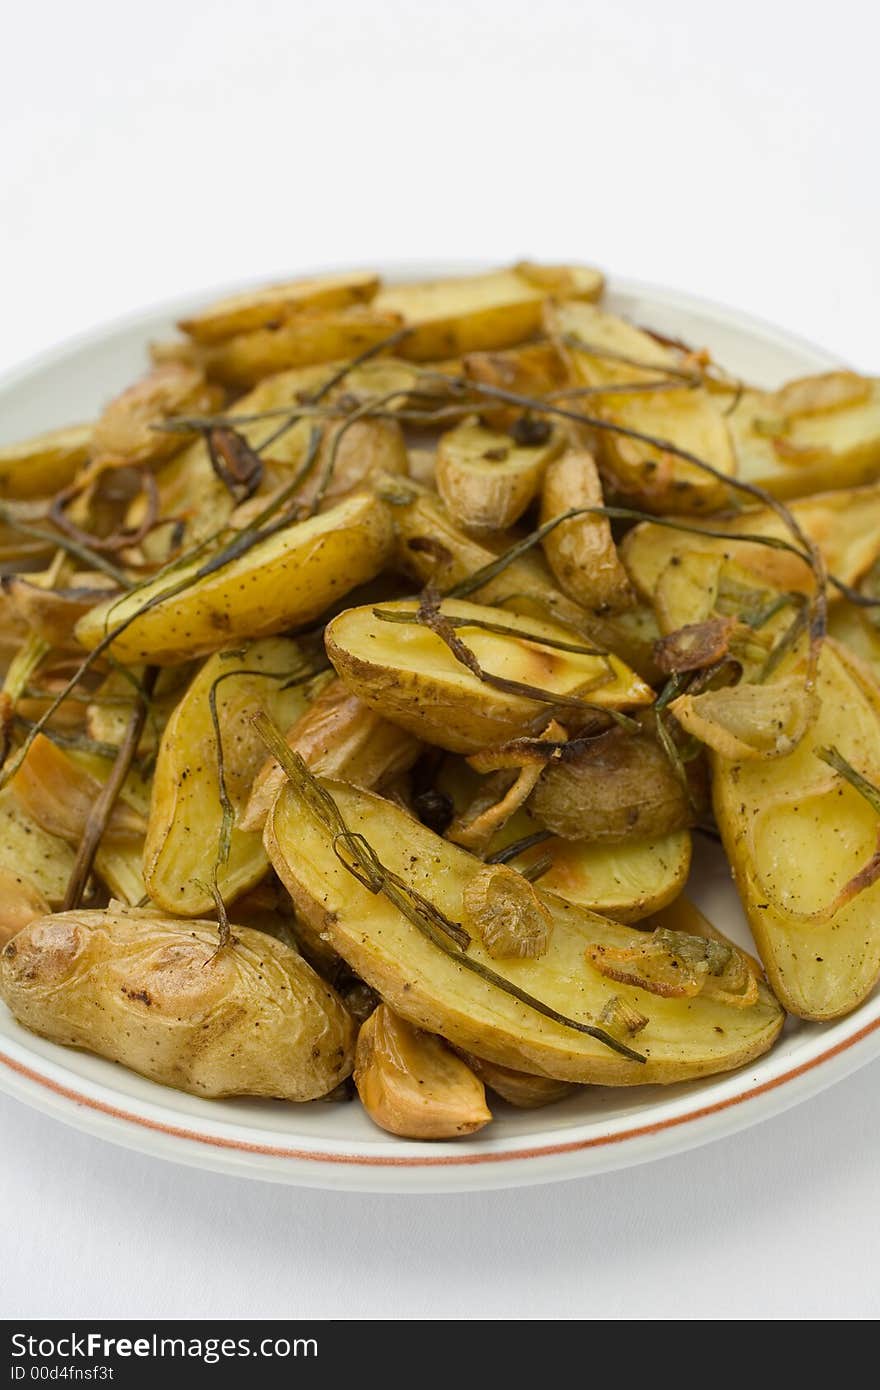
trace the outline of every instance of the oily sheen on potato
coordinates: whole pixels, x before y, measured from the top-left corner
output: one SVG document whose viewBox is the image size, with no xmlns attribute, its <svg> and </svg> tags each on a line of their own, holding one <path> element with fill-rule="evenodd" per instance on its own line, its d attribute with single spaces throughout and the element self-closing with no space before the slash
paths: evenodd
<svg viewBox="0 0 880 1390">
<path fill-rule="evenodd" d="M 547 953 L 535 959 L 500 960 L 490 956 L 475 938 L 466 953 L 566 1015 L 595 1024 L 613 999 L 621 999 L 646 1020 L 633 1043 L 647 1060 L 632 1061 L 598 1041 L 545 1017 L 472 972 L 422 934 L 382 893 L 373 894 L 348 871 L 334 849 L 334 838 L 304 797 L 288 786 L 279 797 L 267 822 L 266 840 L 271 859 L 300 912 L 337 952 L 404 1018 L 498 1064 L 563 1080 L 622 1086 L 676 1081 L 738 1066 L 771 1047 L 784 1016 L 766 986 L 758 986 L 754 1003 L 743 1009 L 698 994 L 685 998 L 666 997 L 608 977 L 589 963 L 588 953 L 596 948 L 627 951 L 642 946 L 646 935 L 547 894 L 540 897 L 553 922 Z M 350 831 L 365 837 L 384 866 L 437 905 L 452 922 L 461 922 L 463 894 L 479 868 L 472 856 L 413 822 L 405 812 L 372 793 L 335 783 L 326 783 Z"/>
<path fill-rule="evenodd" d="M 115 910 L 73 911 L 35 920 L 7 944 L 0 956 L 0 996 L 20 1023 L 52 1041 L 88 1050 L 127 1066 L 154 1081 L 203 1097 L 252 1095 L 304 1102 L 327 1094 L 350 1073 L 353 1063 L 354 1026 L 338 996 L 292 949 L 264 932 L 235 926 L 228 946 L 218 952 L 216 930 L 210 923 Z"/>
</svg>

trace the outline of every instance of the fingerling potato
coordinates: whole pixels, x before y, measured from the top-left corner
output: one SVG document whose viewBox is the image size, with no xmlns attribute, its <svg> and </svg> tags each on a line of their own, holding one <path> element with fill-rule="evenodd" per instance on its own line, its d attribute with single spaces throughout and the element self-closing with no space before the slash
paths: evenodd
<svg viewBox="0 0 880 1390">
<path fill-rule="evenodd" d="M 833 747 L 870 781 L 880 781 L 880 689 L 833 639 L 825 640 L 819 665 L 817 718 L 809 733 L 788 756 L 767 760 L 712 757 L 715 814 L 746 913 L 772 988 L 786 1009 L 800 1017 L 819 1020 L 834 1018 L 853 1010 L 872 989 L 880 973 L 880 931 L 877 926 L 880 883 L 871 883 L 850 897 L 848 887 L 876 854 L 879 818 L 866 799 L 816 755 L 817 748 Z"/>
<path fill-rule="evenodd" d="M 728 416 L 737 458 L 737 475 L 781 498 L 801 497 L 834 488 L 850 488 L 875 481 L 880 473 L 880 381 L 840 370 L 789 382 L 777 392 L 746 392 Z"/>
<path fill-rule="evenodd" d="M 371 304 L 357 304 L 324 310 L 304 309 L 275 326 L 246 331 L 199 349 L 195 358 L 210 379 L 234 388 L 250 388 L 264 377 L 292 368 L 349 359 L 391 337 L 402 324 L 400 314 L 387 309 L 376 297 Z"/>
<path fill-rule="evenodd" d="M 47 432 L 25 440 L 0 446 L 0 499 L 27 499 L 50 496 L 70 483 L 79 468 L 89 460 L 91 445 L 92 425 L 87 424 L 70 426 Z"/>
<path fill-rule="evenodd" d="M 231 942 L 218 952 L 216 930 L 209 923 L 110 910 L 66 912 L 32 922 L 0 952 L 0 995 L 19 1023 L 55 1043 L 82 1048 L 122 1064 L 152 1080 L 201 1097 L 250 1095 L 304 1102 L 325 1095 L 350 1073 L 353 1061 L 354 1026 L 337 994 L 292 950 L 264 932 L 235 926 Z"/>
<path fill-rule="evenodd" d="M 543 550 L 559 586 L 573 599 L 585 608 L 604 613 L 633 606 L 634 598 L 627 574 L 618 556 L 608 519 L 600 515 L 582 515 L 560 523 L 542 539 Z M 542 490 L 540 520 L 543 525 L 573 509 L 604 506 L 604 499 L 599 474 L 592 456 L 586 449 L 572 447 L 551 462 L 545 472 Z"/>
<path fill-rule="evenodd" d="M 466 967 L 455 947 L 450 954 L 424 935 L 383 892 L 373 893 L 351 874 L 335 851 L 336 833 L 311 798 L 290 785 L 282 791 L 268 818 L 266 832 L 270 855 L 297 908 L 388 1005 L 408 1021 L 496 1064 L 553 1078 L 584 1083 L 632 1085 L 670 1082 L 733 1068 L 769 1049 L 782 1025 L 783 1013 L 764 985 L 755 985 L 754 1002 L 741 1005 L 717 997 L 708 982 L 705 939 L 683 934 L 684 942 L 654 939 L 653 954 L 673 974 L 678 960 L 689 993 L 661 993 L 642 965 L 641 985 L 613 979 L 602 953 L 640 953 L 653 942 L 650 935 L 600 917 L 537 890 L 553 922 L 548 949 L 539 958 L 493 959 L 473 936 L 465 956 L 569 1018 L 595 1026 L 610 999 L 621 998 L 644 1020 L 636 1042 L 644 1062 L 632 1060 L 601 1040 L 554 1021 Z M 373 793 L 336 783 L 323 783 L 350 833 L 364 836 L 384 868 L 439 909 L 450 923 L 461 923 L 464 892 L 484 867 L 465 851 L 443 840 Z M 741 964 L 740 954 L 733 946 L 723 951 L 725 964 Z M 686 969 L 682 951 L 694 961 Z"/>
<path fill-rule="evenodd" d="M 297 643 L 283 637 L 254 641 L 244 648 L 217 653 L 204 664 L 175 709 L 161 738 L 155 772 L 144 854 L 144 877 L 150 897 L 161 909 L 190 917 L 208 912 L 214 903 L 210 885 L 216 865 L 218 890 L 228 903 L 259 881 L 269 868 L 259 831 L 243 829 L 240 822 L 256 776 L 265 758 L 265 749 L 250 720 L 254 709 L 262 708 L 285 727 L 308 708 L 307 684 L 296 682 L 309 668 Z M 221 749 L 224 786 L 229 805 L 228 854 L 219 859 L 224 816 L 220 781 Z M 218 722 L 215 728 L 211 707 L 212 697 Z"/>
<path fill-rule="evenodd" d="M 550 303 L 545 310 L 545 328 L 566 356 L 572 377 L 580 386 L 614 388 L 580 402 L 582 413 L 602 421 L 605 427 L 596 429 L 596 443 L 602 468 L 618 490 L 647 511 L 712 512 L 725 504 L 728 493 L 722 477 L 734 475 L 736 463 L 730 432 L 720 406 L 708 390 L 685 377 L 681 355 L 630 324 L 588 303 Z M 707 463 L 721 478 L 672 452 L 626 434 L 630 431 L 669 443 Z M 620 389 L 632 383 L 632 394 Z M 653 382 L 657 383 L 656 390 L 644 389 Z"/>
<path fill-rule="evenodd" d="M 474 275 L 382 287 L 373 302 L 373 308 L 398 317 L 412 332 L 394 349 L 401 356 L 422 362 L 457 357 L 467 352 L 508 348 L 532 336 L 540 328 L 543 303 L 552 294 L 567 294 L 574 298 L 599 298 L 605 283 L 599 271 L 584 267 L 540 267 L 524 262 L 515 268 Z"/>
<path fill-rule="evenodd" d="M 366 704 L 417 736 L 454 752 L 473 752 L 525 732 L 530 721 L 559 700 L 618 709 L 648 704 L 654 697 L 649 687 L 614 655 L 586 655 L 576 633 L 562 627 L 460 600 L 443 600 L 441 610 L 487 674 L 546 692 L 546 703 L 518 691 L 503 690 L 485 682 L 458 661 L 441 637 L 417 619 L 417 605 L 405 600 L 382 605 L 380 611 L 413 619 L 405 622 L 383 621 L 370 605 L 345 611 L 329 624 L 324 635 L 328 655 L 344 684 Z M 484 624 L 502 625 L 508 633 L 486 631 Z M 560 649 L 560 644 L 581 648 L 575 651 Z"/>
<path fill-rule="evenodd" d="M 530 797 L 527 807 L 538 821 L 565 840 L 585 840 L 611 845 L 662 837 L 686 828 L 694 818 L 686 788 L 660 743 L 646 731 L 638 734 L 614 727 L 600 736 L 567 744 L 560 758 L 549 762 Z"/>
<path fill-rule="evenodd" d="M 287 742 L 315 772 L 372 789 L 379 788 L 412 766 L 422 745 L 412 735 L 386 720 L 367 706 L 338 679 L 330 679 L 287 730 Z M 239 823 L 242 830 L 262 830 L 267 814 L 285 779 L 283 769 L 271 757 L 261 768 L 253 784 L 246 807 Z"/>
<path fill-rule="evenodd" d="M 474 418 L 443 434 L 438 443 L 436 457 L 436 478 L 438 490 L 452 516 L 466 529 L 478 533 L 503 530 L 514 524 L 538 494 L 548 465 L 560 451 L 564 442 L 559 432 L 549 431 L 541 443 L 520 445 L 507 433 L 486 428 Z"/>
<path fill-rule="evenodd" d="M 731 534 L 720 539 L 682 532 L 645 522 L 635 527 L 623 538 L 621 558 L 637 591 L 650 600 L 662 573 L 672 558 L 694 550 L 731 559 L 766 586 L 785 591 L 812 592 L 815 582 L 808 564 L 797 555 L 739 538 L 752 535 L 792 541 L 791 533 L 782 518 L 768 508 L 752 508 L 733 517 L 714 519 L 704 524 Z M 818 545 L 829 571 L 847 584 L 855 585 L 880 554 L 880 485 L 862 488 L 832 491 L 793 501 L 788 509 L 808 537 Z M 836 599 L 836 589 L 829 587 L 829 601 Z M 701 524 L 688 519 L 688 525 Z"/>
<path fill-rule="evenodd" d="M 216 649 L 238 639 L 265 636 L 310 622 L 349 589 L 374 577 L 382 568 L 392 547 L 391 521 L 387 508 L 374 495 L 358 494 L 315 517 L 286 526 L 214 572 L 198 577 L 204 561 L 193 561 L 116 602 L 100 604 L 76 624 L 76 635 L 85 648 L 95 647 L 107 633 L 121 628 L 110 649 L 117 660 L 132 664 L 173 664 Z"/>
<path fill-rule="evenodd" d="M 379 277 L 372 271 L 353 271 L 304 278 L 258 288 L 223 298 L 179 322 L 178 327 L 191 338 L 202 344 L 218 342 L 244 332 L 271 327 L 279 322 L 283 322 L 301 309 L 322 310 L 338 309 L 352 304 L 370 302 L 379 287 Z"/>
<path fill-rule="evenodd" d="M 582 838 L 570 840 L 553 835 L 503 861 L 524 872 L 543 862 L 547 865 L 539 879 L 541 889 L 615 920 L 628 923 L 638 921 L 665 906 L 681 892 L 687 880 L 691 862 L 691 835 L 684 829 L 642 840 L 625 839 L 616 844 Z M 448 758 L 437 779 L 437 788 L 450 799 L 454 808 L 461 813 L 478 792 L 481 780 L 462 759 Z M 519 809 L 492 838 L 486 850 L 487 857 L 495 856 L 545 829 L 528 808 Z"/>
<path fill-rule="evenodd" d="M 652 644 L 657 635 L 649 609 L 645 607 L 603 617 L 584 608 L 560 589 L 542 554 L 535 548 L 515 559 L 472 593 L 474 601 L 504 607 L 507 611 L 564 624 L 600 646 L 615 652 L 646 679 L 654 679 Z M 492 549 L 485 538 L 471 537 L 453 521 L 440 498 L 410 480 L 389 479 L 376 485 L 379 492 L 391 507 L 396 541 L 396 560 L 403 572 L 421 581 L 431 580 L 442 587 L 460 583 L 497 559 L 504 541 L 492 539 Z"/>
</svg>

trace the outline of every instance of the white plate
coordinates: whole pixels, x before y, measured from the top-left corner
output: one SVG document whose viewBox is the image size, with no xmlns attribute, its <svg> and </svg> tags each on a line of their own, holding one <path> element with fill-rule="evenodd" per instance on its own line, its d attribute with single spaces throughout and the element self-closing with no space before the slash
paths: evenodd
<svg viewBox="0 0 880 1390">
<path fill-rule="evenodd" d="M 876 992 L 853 1016 L 825 1026 L 791 1020 L 774 1052 L 737 1073 L 684 1085 L 614 1090 L 594 1087 L 550 1108 L 528 1113 L 499 1105 L 494 1123 L 479 1135 L 458 1142 L 423 1144 L 395 1140 L 373 1127 L 357 1104 L 294 1105 L 261 1101 L 204 1101 L 161 1087 L 104 1060 L 55 1046 L 26 1032 L 0 1006 L 0 1088 L 66 1122 L 123 1145 L 171 1160 L 246 1176 L 316 1187 L 413 1192 L 447 1191 L 541 1183 L 644 1162 L 717 1138 L 781 1111 L 825 1087 L 880 1054 L 880 995 Z M 173 320 L 211 297 L 204 295 L 126 320 L 70 343 L 0 381 L 0 439 L 91 417 L 105 399 L 142 369 L 145 343 L 168 332 Z M 792 375 L 838 365 L 829 355 L 761 322 L 685 295 L 628 282 L 615 283 L 608 303 L 635 320 L 709 348 L 730 369 L 769 387 Z M 713 854 L 701 868 L 694 894 L 714 922 L 746 945 L 749 935 L 723 859 Z M 424 267 L 388 270 L 388 278 L 410 278 Z M 428 274 L 455 273 L 463 266 L 430 266 Z"/>
</svg>

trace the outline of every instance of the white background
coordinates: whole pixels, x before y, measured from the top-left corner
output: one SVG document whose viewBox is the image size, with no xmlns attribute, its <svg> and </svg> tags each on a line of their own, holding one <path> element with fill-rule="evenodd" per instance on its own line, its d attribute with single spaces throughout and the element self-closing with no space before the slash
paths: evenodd
<svg viewBox="0 0 880 1390">
<path fill-rule="evenodd" d="M 145 6 L 83 0 L 74 5 L 30 0 L 6 20 L 1 96 L 0 368 L 109 317 L 195 288 L 340 262 L 462 257 L 594 260 L 614 272 L 690 289 L 777 321 L 876 371 L 880 197 L 876 158 L 876 68 L 880 23 L 873 1 L 713 4 L 647 0 L 467 0 L 210 3 L 206 0 L 155 0 Z M 4 1316 L 251 1316 L 833 1318 L 877 1316 L 880 1236 L 880 1066 L 874 1065 L 796 1111 L 701 1151 L 620 1174 L 521 1192 L 405 1199 L 299 1192 L 176 1168 L 109 1147 L 0 1098 L 0 1251 Z"/>
</svg>

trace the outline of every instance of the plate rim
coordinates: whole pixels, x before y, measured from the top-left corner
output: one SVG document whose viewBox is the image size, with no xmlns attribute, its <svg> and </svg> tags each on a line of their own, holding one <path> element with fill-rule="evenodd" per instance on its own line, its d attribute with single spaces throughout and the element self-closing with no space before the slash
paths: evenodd
<svg viewBox="0 0 880 1390">
<path fill-rule="evenodd" d="M 404 1191 L 467 1191 L 559 1181 L 652 1161 L 720 1139 L 777 1115 L 827 1088 L 876 1058 L 876 1050 L 863 1045 L 880 1029 L 880 1015 L 790 1068 L 729 1096 L 660 1119 L 578 1139 L 476 1152 L 455 1152 L 451 1144 L 436 1152 L 375 1154 L 289 1147 L 202 1131 L 130 1111 L 47 1076 L 0 1049 L 0 1090 L 73 1126 L 117 1144 L 175 1162 L 294 1185 L 367 1191 L 389 1190 L 381 1175 L 407 1170 L 419 1179 Z M 746 1076 L 745 1068 L 721 1075 L 721 1082 Z M 788 1086 L 779 1105 L 775 1093 Z M 464 1171 L 465 1181 L 449 1176 Z M 95 1089 L 111 1091 L 95 1082 Z M 631 1150 L 621 1147 L 634 1140 Z"/>
<path fill-rule="evenodd" d="M 785 1070 L 749 1081 L 749 1068 L 719 1075 L 718 1085 L 742 1083 L 732 1093 L 641 1123 L 623 1120 L 600 1132 L 574 1138 L 579 1126 L 548 1132 L 545 1142 L 508 1137 L 504 1148 L 458 1151 L 450 1144 L 413 1152 L 359 1152 L 356 1141 L 345 1141 L 339 1150 L 266 1143 L 191 1127 L 187 1119 L 177 1123 L 142 1112 L 163 1109 L 141 1102 L 141 1113 L 125 1107 L 140 1103 L 130 1096 L 117 1103 L 111 1086 L 77 1076 L 63 1061 L 51 1062 L 9 1037 L 0 1046 L 0 1090 L 75 1127 L 121 1145 L 169 1160 L 231 1173 L 304 1186 L 356 1190 L 389 1190 L 389 1175 L 406 1171 L 407 1185 L 392 1184 L 395 1191 L 460 1191 L 555 1181 L 645 1162 L 720 1138 L 774 1115 L 835 1083 L 876 1056 L 880 1014 L 858 1026 L 861 1009 L 829 1026 L 844 1032 L 813 1052 Z M 119 336 L 146 333 L 161 319 L 172 320 L 208 299 L 248 288 L 248 282 L 235 282 L 145 305 L 72 335 L 0 373 L 0 391 L 4 394 L 28 379 Z M 628 277 L 608 276 L 609 291 L 644 297 L 669 308 L 699 313 L 724 326 L 811 358 L 817 369 L 841 365 L 839 358 L 816 344 L 755 315 L 706 297 Z M 420 258 L 386 264 L 379 271 L 390 280 L 478 273 L 489 265 L 481 260 L 442 262 Z M 352 268 L 336 265 L 301 273 L 315 274 Z M 249 283 L 266 284 L 265 275 Z"/>
</svg>

